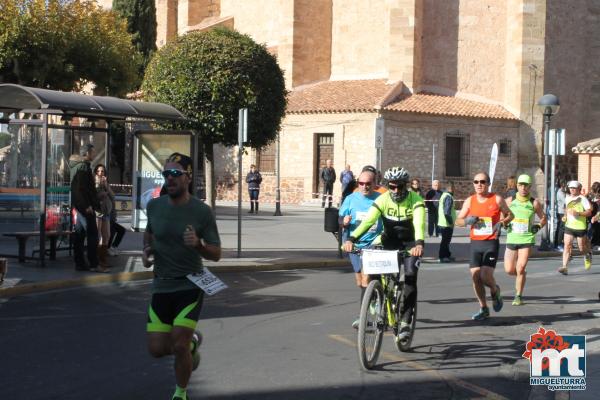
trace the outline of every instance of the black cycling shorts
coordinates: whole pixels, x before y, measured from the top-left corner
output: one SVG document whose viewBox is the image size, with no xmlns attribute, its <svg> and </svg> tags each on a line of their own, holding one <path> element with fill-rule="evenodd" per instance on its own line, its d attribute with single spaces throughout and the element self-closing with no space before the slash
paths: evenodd
<svg viewBox="0 0 600 400">
<path fill-rule="evenodd" d="M 497 261 L 499 250 L 499 240 L 471 240 L 471 252 L 470 267 L 473 268 L 485 266 L 495 268 Z"/>
<path fill-rule="evenodd" d="M 508 244 L 507 242 L 506 247 L 507 248 L 511 250 L 517 250 L 525 248 L 530 248 L 534 246 L 535 245 L 530 243 L 528 244 Z"/>
<path fill-rule="evenodd" d="M 195 329 L 200 313 L 203 301 L 204 293 L 200 288 L 166 293 L 153 293 L 151 303 L 148 311 L 147 332 L 157 332 L 166 333 L 171 332 L 173 326 L 186 327 L 186 328 Z"/>
<path fill-rule="evenodd" d="M 577 230 L 566 227 L 564 229 L 564 233 L 572 236 L 577 238 L 580 237 L 586 237 L 587 235 L 587 230 Z"/>
</svg>

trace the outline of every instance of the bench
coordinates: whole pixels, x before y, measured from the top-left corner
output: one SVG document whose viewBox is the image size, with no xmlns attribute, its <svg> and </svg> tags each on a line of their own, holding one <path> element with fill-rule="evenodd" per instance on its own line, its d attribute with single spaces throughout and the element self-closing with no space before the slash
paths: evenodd
<svg viewBox="0 0 600 400">
<path fill-rule="evenodd" d="M 26 259 L 26 243 L 30 237 L 40 237 L 40 231 L 31 231 L 29 232 L 18 232 L 4 233 L 3 236 L 10 237 L 15 237 L 18 242 L 18 262 L 23 263 Z M 50 240 L 49 259 L 54 260 L 56 259 L 57 241 L 59 237 L 68 236 L 73 233 L 69 231 L 45 231 L 45 238 Z"/>
</svg>

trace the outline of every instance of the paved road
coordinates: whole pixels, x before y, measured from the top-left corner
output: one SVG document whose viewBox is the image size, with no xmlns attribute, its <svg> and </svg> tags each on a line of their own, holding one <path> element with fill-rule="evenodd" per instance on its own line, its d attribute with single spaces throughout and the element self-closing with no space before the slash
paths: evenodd
<svg viewBox="0 0 600 400">
<path fill-rule="evenodd" d="M 564 277 L 555 274 L 556 260 L 539 260 L 530 264 L 526 307 L 512 307 L 509 301 L 501 313 L 482 324 L 468 319 L 476 306 L 465 265 L 424 264 L 420 278 L 418 329 L 413 352 L 401 354 L 395 350 L 391 337 L 386 337 L 377 368 L 371 372 L 360 372 L 354 347 L 356 331 L 349 327 L 358 309 L 358 290 L 353 287 L 353 276 L 347 269 L 310 270 L 221 274 L 231 289 L 207 300 L 200 326 L 205 336 L 201 367 L 193 376 L 189 391 L 192 398 L 227 399 L 474 399 L 478 398 L 537 399 L 555 399 L 555 394 L 544 390 L 530 391 L 527 362 L 520 357 L 528 337 L 542 324 L 564 334 L 588 334 L 588 374 L 600 369 L 598 320 L 590 312 L 598 311 L 598 269 L 585 273 L 582 268 L 572 268 L 570 276 Z M 18 297 L 0 302 L 0 391 L 5 399 L 169 399 L 173 388 L 172 361 L 151 359 L 145 351 L 144 333 L 149 281 L 65 290 Z M 512 281 L 499 269 L 499 281 L 507 297 L 512 294 Z M 588 384 L 587 394 L 597 393 L 600 388 Z"/>
</svg>

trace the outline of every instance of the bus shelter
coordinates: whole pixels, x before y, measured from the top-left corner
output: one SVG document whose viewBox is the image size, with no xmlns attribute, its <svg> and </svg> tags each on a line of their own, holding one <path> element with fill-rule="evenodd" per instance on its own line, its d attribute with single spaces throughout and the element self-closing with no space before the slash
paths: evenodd
<svg viewBox="0 0 600 400">
<path fill-rule="evenodd" d="M 105 96 L 94 96 L 7 84 L 0 84 L 0 256 L 39 260 L 40 265 L 44 265 L 48 238 L 50 251 L 57 241 L 68 239 L 71 223 L 69 158 L 73 154 L 78 154 L 82 146 L 93 143 L 97 156 L 92 162 L 92 168 L 99 163 L 110 165 L 110 128 L 113 123 L 142 124 L 148 137 L 160 137 L 160 131 L 152 130 L 153 123 L 182 122 L 186 120 L 183 114 L 173 107 L 165 104 L 135 101 Z M 169 140 L 163 136 L 160 141 Z"/>
</svg>

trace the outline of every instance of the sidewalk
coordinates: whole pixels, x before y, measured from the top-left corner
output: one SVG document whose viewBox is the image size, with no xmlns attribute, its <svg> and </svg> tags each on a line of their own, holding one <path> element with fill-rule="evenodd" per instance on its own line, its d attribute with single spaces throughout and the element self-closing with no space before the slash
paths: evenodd
<svg viewBox="0 0 600 400">
<path fill-rule="evenodd" d="M 233 271 L 266 270 L 329 267 L 346 267 L 350 265 L 345 258 L 339 259 L 336 240 L 332 233 L 323 232 L 323 211 L 317 203 L 297 206 L 285 205 L 281 208 L 282 216 L 274 217 L 274 204 L 261 205 L 260 214 L 248 214 L 245 208 L 242 213 L 242 245 L 241 258 L 237 253 L 237 203 L 220 201 L 217 205 L 217 221 L 222 242 L 223 258 L 218 262 L 204 262 L 216 273 Z M 66 252 L 59 252 L 55 261 L 46 260 L 46 266 L 42 268 L 33 261 L 21 264 L 10 258 L 7 276 L 0 288 L 0 297 L 8 297 L 45 290 L 152 278 L 152 271 L 144 268 L 141 262 L 142 233 L 128 231 L 120 247 L 121 255 L 110 258 L 111 272 L 107 274 L 75 271 L 72 259 Z M 457 228 L 450 248 L 458 263 L 467 263 L 469 250 L 468 231 L 464 228 Z M 431 263 L 443 268 L 443 264 L 436 264 L 440 238 L 427 238 L 424 262 Z M 533 257 L 548 257 L 559 256 L 558 252 L 544 252 L 534 251 Z M 130 216 L 124 215 L 118 219 L 129 230 Z"/>
</svg>

